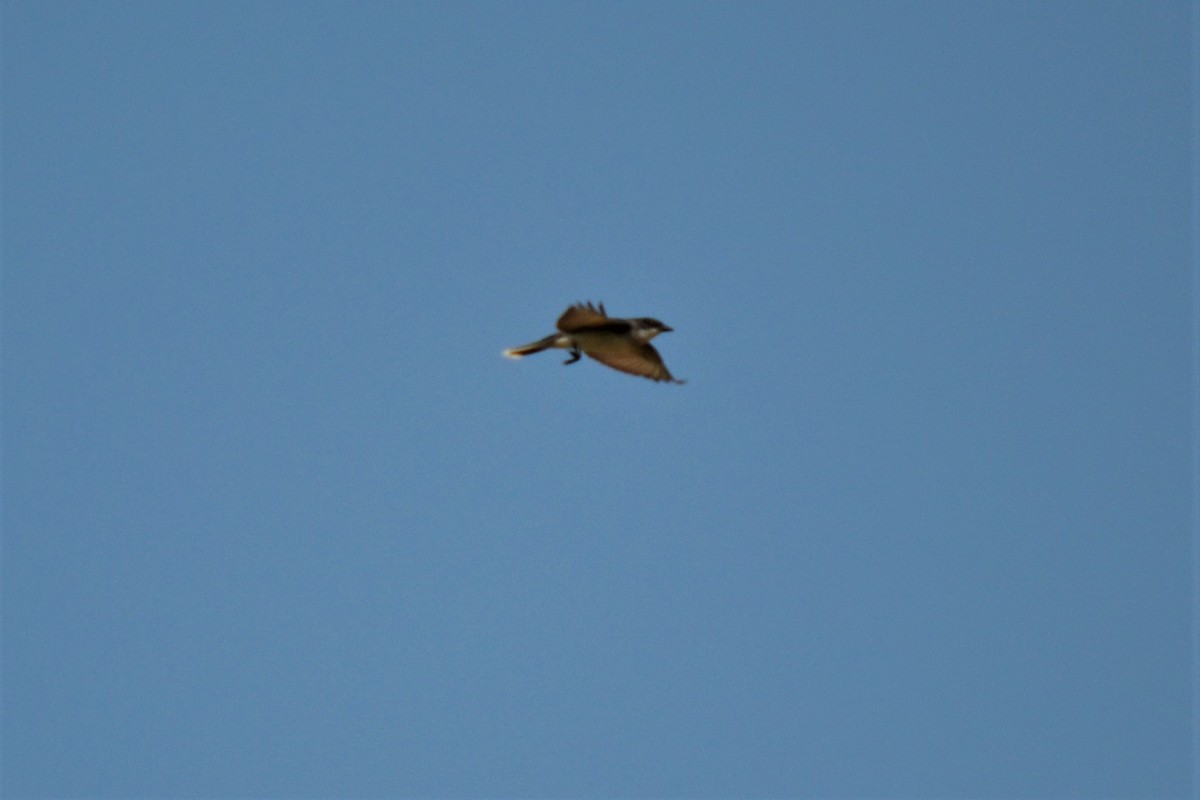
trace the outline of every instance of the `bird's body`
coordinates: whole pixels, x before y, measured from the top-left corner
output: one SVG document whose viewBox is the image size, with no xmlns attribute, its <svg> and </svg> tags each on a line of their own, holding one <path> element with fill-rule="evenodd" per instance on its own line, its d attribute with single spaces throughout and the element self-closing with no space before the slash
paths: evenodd
<svg viewBox="0 0 1200 800">
<path fill-rule="evenodd" d="M 607 316 L 602 303 L 597 306 L 588 303 L 572 305 L 561 315 L 556 325 L 558 332 L 532 343 L 505 350 L 504 355 L 513 358 L 519 358 L 551 348 L 570 350 L 572 357 L 563 363 L 574 363 L 584 354 L 612 368 L 656 381 L 684 383 L 671 375 L 658 352 L 649 341 L 660 333 L 669 332 L 671 328 L 654 318 L 614 318 Z"/>
</svg>

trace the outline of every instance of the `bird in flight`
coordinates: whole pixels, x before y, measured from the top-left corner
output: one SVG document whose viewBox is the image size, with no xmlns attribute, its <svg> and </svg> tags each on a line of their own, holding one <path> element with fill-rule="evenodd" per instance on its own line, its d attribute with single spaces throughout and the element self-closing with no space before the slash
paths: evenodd
<svg viewBox="0 0 1200 800">
<path fill-rule="evenodd" d="M 594 307 L 590 302 L 573 304 L 560 316 L 556 324 L 558 332 L 534 342 L 505 350 L 503 354 L 507 357 L 517 359 L 551 348 L 568 349 L 571 357 L 563 364 L 576 363 L 584 354 L 612 368 L 656 381 L 664 381 L 681 384 L 685 381 L 675 379 L 668 370 L 658 351 L 648 342 L 658 334 L 674 330 L 656 319 L 647 317 L 623 319 L 608 316 L 602 303 Z"/>
</svg>

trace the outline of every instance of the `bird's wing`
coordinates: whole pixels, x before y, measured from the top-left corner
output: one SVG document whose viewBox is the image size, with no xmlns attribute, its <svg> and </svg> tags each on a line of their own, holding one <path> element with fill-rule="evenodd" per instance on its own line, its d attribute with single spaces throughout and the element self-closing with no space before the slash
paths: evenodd
<svg viewBox="0 0 1200 800">
<path fill-rule="evenodd" d="M 590 327 L 594 327 L 606 323 L 608 319 L 602 303 L 597 307 L 588 302 L 587 304 L 578 303 L 571 306 L 561 315 L 556 324 L 557 328 L 561 331 L 568 333 Z"/>
<path fill-rule="evenodd" d="M 655 381 L 666 381 L 681 384 L 685 382 L 675 379 L 666 367 L 658 351 L 651 344 L 638 344 L 629 340 L 626 346 L 618 347 L 606 347 L 596 351 L 585 349 L 587 355 L 603 364 L 623 372 L 648 378 Z"/>
</svg>

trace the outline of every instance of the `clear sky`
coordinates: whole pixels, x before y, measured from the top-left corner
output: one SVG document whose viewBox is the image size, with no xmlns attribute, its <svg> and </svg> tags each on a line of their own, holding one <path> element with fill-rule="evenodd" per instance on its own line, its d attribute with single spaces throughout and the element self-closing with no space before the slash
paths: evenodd
<svg viewBox="0 0 1200 800">
<path fill-rule="evenodd" d="M 1193 694 L 1191 73 L 1193 10 L 1187 2 L 838 2 L 775 3 L 11 2 L 3 3 L 3 795 L 8 798 L 586 797 L 1009 798 L 1184 798 L 1197 793 Z M 676 329 L 655 342 L 683 386 L 657 384 L 554 352 L 510 362 L 500 350 L 546 335 L 567 303 L 600 300 L 617 316 L 656 316 Z"/>
</svg>

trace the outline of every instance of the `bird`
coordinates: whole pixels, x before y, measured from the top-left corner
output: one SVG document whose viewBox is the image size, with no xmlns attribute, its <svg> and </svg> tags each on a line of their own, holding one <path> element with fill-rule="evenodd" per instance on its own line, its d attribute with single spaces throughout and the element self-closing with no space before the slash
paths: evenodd
<svg viewBox="0 0 1200 800">
<path fill-rule="evenodd" d="M 518 359 L 551 348 L 570 350 L 570 357 L 563 364 L 574 364 L 585 354 L 605 365 L 620 371 L 654 380 L 682 384 L 686 381 L 675 379 L 665 365 L 659 353 L 649 342 L 658 334 L 674 330 L 657 319 L 646 317 L 623 319 L 608 316 L 603 304 L 594 305 L 590 302 L 570 305 L 556 322 L 558 332 L 531 343 L 503 350 L 503 356 Z"/>
</svg>

